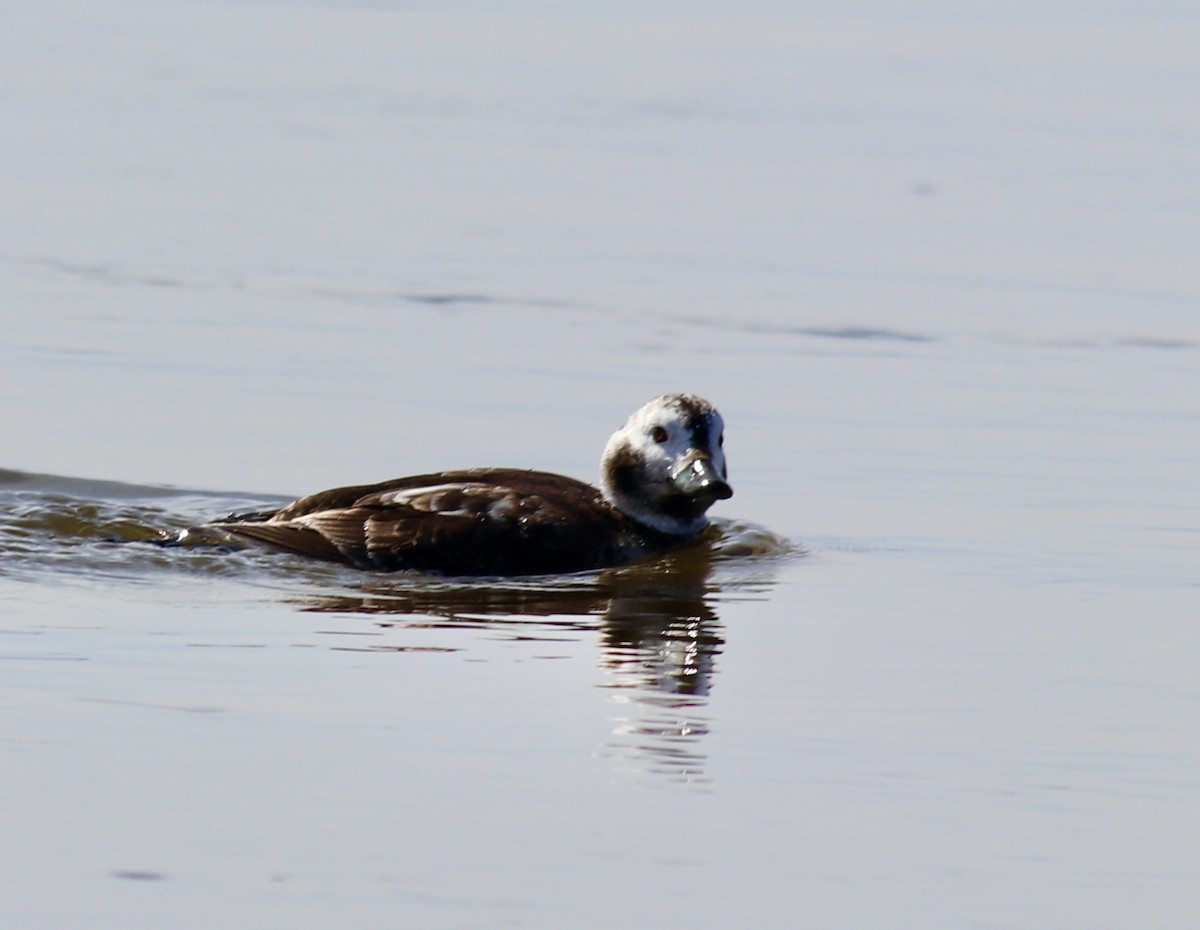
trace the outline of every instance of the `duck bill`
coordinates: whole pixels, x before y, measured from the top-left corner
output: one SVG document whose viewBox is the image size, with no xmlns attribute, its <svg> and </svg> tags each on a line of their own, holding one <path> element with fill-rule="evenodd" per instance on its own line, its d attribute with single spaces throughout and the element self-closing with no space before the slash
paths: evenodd
<svg viewBox="0 0 1200 930">
<path fill-rule="evenodd" d="M 717 473 L 708 456 L 698 453 L 686 459 L 684 464 L 673 474 L 672 479 L 678 491 L 692 498 L 706 498 L 710 500 L 727 499 L 733 496 L 732 487 Z"/>
</svg>

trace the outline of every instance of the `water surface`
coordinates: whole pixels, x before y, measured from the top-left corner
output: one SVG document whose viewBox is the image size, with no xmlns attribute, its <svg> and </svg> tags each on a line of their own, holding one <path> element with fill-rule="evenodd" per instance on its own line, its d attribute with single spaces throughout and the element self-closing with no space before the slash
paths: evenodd
<svg viewBox="0 0 1200 930">
<path fill-rule="evenodd" d="M 1195 918 L 1200 872 L 1197 588 L 1200 583 L 1200 291 L 1193 257 L 1200 230 L 1197 16 L 1179 5 L 1044 3 L 985 10 L 930 2 L 821 6 L 447 4 L 66 2 L 6 13 L 0 288 L 0 685 L 5 915 L 19 926 L 706 927 L 1183 927 Z M 154 541 L 207 519 L 333 486 L 471 465 L 529 466 L 593 479 L 606 437 L 645 399 L 671 389 L 707 395 L 725 415 L 734 498 L 717 506 L 718 534 L 698 548 L 615 573 L 473 584 L 357 572 L 253 550 L 164 547 Z"/>
</svg>

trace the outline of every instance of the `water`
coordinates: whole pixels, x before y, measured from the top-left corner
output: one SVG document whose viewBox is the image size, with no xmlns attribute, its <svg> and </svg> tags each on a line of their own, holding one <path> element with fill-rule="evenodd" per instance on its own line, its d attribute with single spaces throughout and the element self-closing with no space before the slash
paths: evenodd
<svg viewBox="0 0 1200 930">
<path fill-rule="evenodd" d="M 0 258 L 0 692 L 4 914 L 14 926 L 600 927 L 604 926 L 1109 927 L 1189 925 L 1200 905 L 1200 783 L 1197 758 L 1200 417 L 1196 14 L 1173 4 L 1027 4 L 989 11 L 934 3 L 809 6 L 462 4 L 91 4 L 78 0 L 5 12 Z M 707 395 L 725 415 L 734 499 L 717 505 L 714 537 L 667 560 L 598 575 L 491 583 L 371 575 L 259 551 L 160 547 L 154 540 L 205 520 L 331 486 L 476 464 L 536 467 L 594 479 L 603 442 L 635 406 L 667 389 Z"/>
</svg>

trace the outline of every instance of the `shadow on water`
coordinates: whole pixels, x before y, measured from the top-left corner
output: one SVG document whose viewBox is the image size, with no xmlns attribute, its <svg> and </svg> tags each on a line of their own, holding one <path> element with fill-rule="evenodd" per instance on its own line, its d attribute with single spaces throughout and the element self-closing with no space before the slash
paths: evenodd
<svg viewBox="0 0 1200 930">
<path fill-rule="evenodd" d="M 84 584 L 161 583 L 188 577 L 223 577 L 271 590 L 273 599 L 306 614 L 337 615 L 370 624 L 373 641 L 336 648 L 403 653 L 414 647 L 388 642 L 403 631 L 444 630 L 455 643 L 469 629 L 516 641 L 596 643 L 601 682 L 617 711 L 606 754 L 673 780 L 705 782 L 703 738 L 709 732 L 708 701 L 726 639 L 718 608 L 723 600 L 767 598 L 776 562 L 797 553 L 787 542 L 757 526 L 720 520 L 700 541 L 653 560 L 613 570 L 555 577 L 454 580 L 414 574 L 375 574 L 257 549 L 170 545 L 184 531 L 227 511 L 279 504 L 276 498 L 139 487 L 0 471 L 0 576 L 28 580 L 72 578 Z"/>
</svg>

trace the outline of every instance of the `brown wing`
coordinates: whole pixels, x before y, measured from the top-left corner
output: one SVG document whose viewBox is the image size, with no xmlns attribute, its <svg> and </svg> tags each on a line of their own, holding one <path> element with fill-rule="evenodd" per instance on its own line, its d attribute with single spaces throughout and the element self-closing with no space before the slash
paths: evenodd
<svg viewBox="0 0 1200 930">
<path fill-rule="evenodd" d="M 599 492 L 593 487 L 575 479 L 549 473 L 507 468 L 479 468 L 403 477 L 376 484 L 351 486 L 327 490 L 303 497 L 275 512 L 272 517 L 282 520 L 326 510 L 344 508 L 375 501 L 388 493 L 457 483 L 489 485 L 496 487 L 523 489 L 535 493 L 559 496 L 570 494 L 593 495 L 599 500 Z"/>
<path fill-rule="evenodd" d="M 263 521 L 227 521 L 217 525 L 226 531 L 308 556 L 382 570 L 413 569 L 458 575 L 535 574 L 577 571 L 621 563 L 660 546 L 626 518 L 603 502 L 598 490 L 565 476 L 511 469 L 476 469 L 398 479 L 377 485 L 335 489 L 302 498 Z"/>
<path fill-rule="evenodd" d="M 232 523 L 228 522 L 217 522 L 213 526 L 234 535 L 258 541 L 282 550 L 328 561 L 353 563 L 340 546 L 317 530 L 291 523 L 253 522 Z"/>
</svg>

